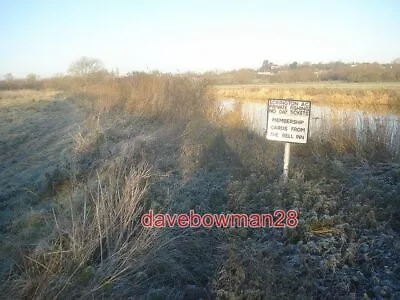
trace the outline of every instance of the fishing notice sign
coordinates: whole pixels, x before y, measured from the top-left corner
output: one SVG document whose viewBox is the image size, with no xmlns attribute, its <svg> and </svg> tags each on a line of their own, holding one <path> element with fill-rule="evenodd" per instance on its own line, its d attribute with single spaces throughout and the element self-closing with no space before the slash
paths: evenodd
<svg viewBox="0 0 400 300">
<path fill-rule="evenodd" d="M 311 112 L 311 101 L 305 101 L 286 99 L 268 99 L 267 120 L 267 131 L 266 138 L 269 140 L 286 142 L 291 143 L 307 143 L 308 138 L 310 114 Z"/>
</svg>

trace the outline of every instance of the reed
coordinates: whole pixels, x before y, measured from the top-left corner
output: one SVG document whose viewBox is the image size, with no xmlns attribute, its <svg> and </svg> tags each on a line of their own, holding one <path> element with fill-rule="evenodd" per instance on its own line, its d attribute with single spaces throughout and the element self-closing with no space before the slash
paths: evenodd
<svg viewBox="0 0 400 300">
<path fill-rule="evenodd" d="M 400 107 L 400 92 L 399 87 L 387 88 L 374 87 L 369 89 L 364 87 L 358 87 L 353 84 L 348 88 L 341 86 L 338 87 L 326 85 L 300 85 L 296 87 L 288 85 L 276 85 L 258 86 L 254 85 L 230 86 L 214 86 L 213 91 L 217 98 L 231 98 L 265 100 L 271 98 L 290 98 L 304 100 L 310 100 L 315 103 L 328 105 L 337 104 L 342 104 L 358 106 L 366 106 L 383 105 Z"/>
</svg>

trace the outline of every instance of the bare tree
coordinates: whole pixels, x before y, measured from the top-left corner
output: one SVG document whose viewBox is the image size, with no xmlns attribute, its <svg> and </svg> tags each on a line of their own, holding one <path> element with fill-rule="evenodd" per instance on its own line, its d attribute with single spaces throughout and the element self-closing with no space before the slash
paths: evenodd
<svg viewBox="0 0 400 300">
<path fill-rule="evenodd" d="M 392 64 L 400 64 L 400 57 L 398 57 L 392 61 Z"/>
<path fill-rule="evenodd" d="M 4 80 L 9 82 L 13 80 L 14 80 L 14 75 L 13 77 L 12 73 L 6 73 L 4 76 Z"/>
<path fill-rule="evenodd" d="M 84 77 L 88 77 L 93 74 L 103 71 L 104 71 L 104 67 L 101 61 L 97 59 L 93 58 L 89 58 L 84 56 L 79 59 L 71 64 L 68 70 L 68 72 L 75 76 Z"/>
<path fill-rule="evenodd" d="M 88 83 L 97 79 L 106 72 L 102 62 L 98 59 L 93 58 L 89 58 L 84 56 L 79 59 L 71 64 L 68 71 L 71 75 L 78 77 L 83 85 L 84 90 L 86 90 Z"/>
<path fill-rule="evenodd" d="M 258 71 L 263 72 L 269 71 L 271 70 L 271 66 L 274 64 L 268 60 L 264 60 L 262 65 L 259 69 Z"/>
<path fill-rule="evenodd" d="M 26 76 L 27 81 L 32 82 L 36 82 L 39 78 L 39 76 L 33 73 L 31 73 Z"/>
</svg>

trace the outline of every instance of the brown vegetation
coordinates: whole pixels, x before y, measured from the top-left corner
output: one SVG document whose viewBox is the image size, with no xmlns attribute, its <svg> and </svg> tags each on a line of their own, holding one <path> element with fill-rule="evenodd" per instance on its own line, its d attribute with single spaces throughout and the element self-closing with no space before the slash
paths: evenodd
<svg viewBox="0 0 400 300">
<path fill-rule="evenodd" d="M 286 98 L 310 100 L 315 103 L 328 105 L 345 104 L 353 105 L 353 107 L 361 107 L 377 105 L 400 107 L 400 89 L 398 86 L 393 88 L 378 87 L 366 88 L 353 85 L 346 88 L 342 86 L 337 87 L 328 85 L 314 85 L 310 84 L 297 86 L 293 85 L 289 86 L 271 85 L 258 85 L 218 86 L 214 87 L 214 92 L 216 97 L 225 98 L 251 99 L 260 100 L 265 100 L 271 98 Z"/>
<path fill-rule="evenodd" d="M 399 172 L 387 162 L 399 160 L 398 154 L 388 149 L 384 125 L 377 130 L 365 128 L 369 141 L 357 139 L 355 128 L 338 122 L 321 134 L 311 137 L 308 145 L 293 145 L 289 185 L 280 183 L 283 144 L 269 141 L 246 128 L 239 106 L 225 116 L 216 111 L 215 94 L 209 90 L 208 81 L 197 76 L 135 73 L 120 77 L 97 70 L 87 78 L 87 73 L 51 79 L 45 82 L 46 87 L 63 91 L 61 102 L 80 116 L 71 120 L 74 125 L 67 148 L 57 152 L 67 152 L 55 171 L 44 176 L 48 180 L 41 190 L 29 190 L 36 202 L 25 205 L 32 208 L 11 225 L 4 226 L 5 243 L 0 246 L 1 254 L 7 254 L 12 263 L 0 286 L 2 295 L 11 295 L 15 298 L 141 298 L 147 299 L 228 298 L 252 297 L 258 299 L 276 295 L 286 298 L 320 298 L 328 295 L 339 298 L 354 292 L 354 296 L 380 295 L 381 291 L 366 290 L 377 281 L 367 271 L 373 268 L 393 280 L 396 270 L 384 254 L 389 252 L 395 258 L 397 252 L 386 246 L 390 236 L 398 237 L 397 228 Z M 245 213 L 268 212 L 277 209 L 298 209 L 301 215 L 299 227 L 293 230 L 250 230 L 246 228 L 225 230 L 185 229 L 159 230 L 143 228 L 139 223 L 141 214 L 150 208 L 160 212 L 186 212 L 193 208 L 199 213 L 221 213 L 229 211 Z M 328 89 L 274 90 L 251 87 L 250 93 L 281 98 L 290 97 L 336 101 L 343 98 L 356 102 L 372 102 L 376 97 L 383 105 L 398 97 L 397 91 L 392 95 L 380 90 L 342 90 L 338 93 Z M 360 177 L 357 167 L 378 162 L 384 164 L 374 189 L 366 182 L 354 187 L 352 182 Z M 357 248 L 367 241 L 371 246 L 384 230 L 384 240 L 370 261 L 356 259 Z M 31 141 L 60 144 L 53 134 L 46 140 L 40 136 L 17 139 L 8 149 L 7 163 L 14 160 L 10 148 L 36 145 Z M 25 103 L 47 114 L 58 113 L 56 117 L 62 121 L 62 106 L 38 106 L 28 95 Z M 22 156 L 19 172 L 29 173 L 29 167 Z M 30 236 L 32 244 L 28 245 L 15 237 Z M 223 90 L 218 96 L 228 97 L 231 90 Z M 245 95 L 248 91 L 239 89 L 235 95 Z M 1 100 L 9 106 L 16 99 Z M 355 275 L 360 285 L 356 287 L 352 284 Z"/>
<path fill-rule="evenodd" d="M 211 80 L 213 84 L 221 85 L 228 84 L 258 84 L 281 83 L 312 82 L 344 82 L 349 83 L 372 82 L 396 82 L 400 81 L 400 64 L 395 62 L 389 64 L 367 63 L 350 63 L 348 64 L 340 62 L 322 63 L 316 63 L 312 64 L 307 62 L 301 64 L 296 62 L 289 64 L 277 66 L 265 60 L 263 65 L 259 70 L 249 69 L 242 69 L 225 72 L 208 72 L 202 75 L 207 79 Z"/>
</svg>

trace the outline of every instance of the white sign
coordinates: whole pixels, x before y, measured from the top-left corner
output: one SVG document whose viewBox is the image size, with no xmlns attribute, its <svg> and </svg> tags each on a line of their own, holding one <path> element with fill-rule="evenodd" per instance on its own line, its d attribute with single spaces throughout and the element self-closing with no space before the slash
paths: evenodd
<svg viewBox="0 0 400 300">
<path fill-rule="evenodd" d="M 307 143 L 308 137 L 310 113 L 311 111 L 311 102 L 309 101 L 290 100 L 282 99 L 268 99 L 267 120 L 267 133 L 266 138 L 269 140 L 293 143 Z"/>
</svg>

